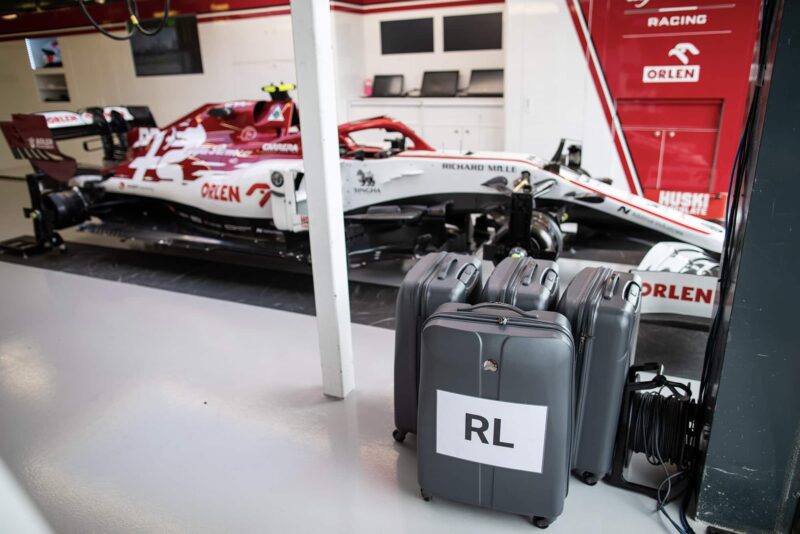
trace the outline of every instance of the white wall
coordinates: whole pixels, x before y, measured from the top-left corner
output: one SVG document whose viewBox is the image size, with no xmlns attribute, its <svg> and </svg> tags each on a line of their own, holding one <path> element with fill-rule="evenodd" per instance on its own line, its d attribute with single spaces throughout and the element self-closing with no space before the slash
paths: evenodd
<svg viewBox="0 0 800 534">
<path fill-rule="evenodd" d="M 460 70 L 460 87 L 467 87 L 471 69 L 482 69 L 503 68 L 505 63 L 504 50 L 493 50 L 444 52 L 443 16 L 495 13 L 504 11 L 501 3 L 453 8 L 441 8 L 370 14 L 363 16 L 364 54 L 364 74 L 362 79 L 371 78 L 376 74 L 404 74 L 406 90 L 420 88 L 424 71 Z M 380 21 L 425 18 L 434 18 L 434 53 L 395 54 L 381 55 Z M 504 16 L 504 31 L 506 21 Z"/>
<path fill-rule="evenodd" d="M 365 71 L 365 51 L 363 29 L 363 15 L 333 11 L 334 66 L 336 81 L 337 115 L 340 122 L 346 122 L 348 114 L 348 102 L 360 95 Z"/>
<path fill-rule="evenodd" d="M 505 102 L 505 136 L 506 150 L 524 152 L 549 158 L 555 151 L 561 137 L 583 141 L 583 167 L 596 177 L 610 177 L 618 188 L 629 189 L 599 97 L 593 83 L 584 53 L 564 0 L 506 0 L 505 49 L 506 53 Z"/>
</svg>

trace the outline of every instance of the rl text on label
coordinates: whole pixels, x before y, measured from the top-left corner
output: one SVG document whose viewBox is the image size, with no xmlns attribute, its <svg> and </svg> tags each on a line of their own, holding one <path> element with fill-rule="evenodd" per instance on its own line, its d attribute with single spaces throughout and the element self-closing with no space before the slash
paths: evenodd
<svg viewBox="0 0 800 534">
<path fill-rule="evenodd" d="M 437 390 L 436 453 L 488 465 L 538 473 L 542 472 L 547 415 L 547 407 L 490 400 Z"/>
</svg>

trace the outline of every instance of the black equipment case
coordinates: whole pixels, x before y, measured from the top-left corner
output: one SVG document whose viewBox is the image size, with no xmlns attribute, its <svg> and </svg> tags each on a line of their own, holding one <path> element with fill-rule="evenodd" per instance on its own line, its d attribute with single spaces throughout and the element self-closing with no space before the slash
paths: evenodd
<svg viewBox="0 0 800 534">
<path fill-rule="evenodd" d="M 481 286 L 481 261 L 474 256 L 443 252 L 425 255 L 407 273 L 398 292 L 396 308 L 395 361 L 394 387 L 396 431 L 392 434 L 397 441 L 403 441 L 408 432 L 416 433 L 417 417 L 417 403 L 419 376 L 419 338 L 424 321 L 443 303 L 476 302 Z"/>
<path fill-rule="evenodd" d="M 559 313 L 545 311 L 527 312 L 506 304 L 487 303 L 478 305 L 448 304 L 441 306 L 425 323 L 421 338 L 421 365 L 417 448 L 419 481 L 423 498 L 428 500 L 433 496 L 531 517 L 537 526 L 545 527 L 562 512 L 569 480 L 574 412 L 574 345 L 568 320 Z"/>
<path fill-rule="evenodd" d="M 500 302 L 513 305 L 525 311 L 538 310 L 547 310 L 552 308 L 558 296 L 558 289 L 559 273 L 558 266 L 555 262 L 527 257 L 508 257 L 498 264 L 487 280 L 481 295 L 481 302 Z"/>
<path fill-rule="evenodd" d="M 593 485 L 610 471 L 616 432 L 627 374 L 634 360 L 640 314 L 641 280 L 637 275 L 615 271 L 602 267 L 589 267 L 580 271 L 570 283 L 559 301 L 558 310 L 569 319 L 577 346 L 576 369 L 577 402 L 574 470 L 586 484 Z"/>
</svg>

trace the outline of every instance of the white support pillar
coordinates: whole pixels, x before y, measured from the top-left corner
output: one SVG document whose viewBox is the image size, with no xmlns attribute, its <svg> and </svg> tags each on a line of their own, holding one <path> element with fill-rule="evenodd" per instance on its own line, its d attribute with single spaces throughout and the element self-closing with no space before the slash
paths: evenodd
<svg viewBox="0 0 800 534">
<path fill-rule="evenodd" d="M 331 19 L 329 0 L 291 0 L 291 10 L 295 63 L 301 119 L 301 131 L 308 206 L 313 277 L 324 394 L 342 399 L 354 388 L 354 377 L 343 209 L 333 63 Z"/>
</svg>

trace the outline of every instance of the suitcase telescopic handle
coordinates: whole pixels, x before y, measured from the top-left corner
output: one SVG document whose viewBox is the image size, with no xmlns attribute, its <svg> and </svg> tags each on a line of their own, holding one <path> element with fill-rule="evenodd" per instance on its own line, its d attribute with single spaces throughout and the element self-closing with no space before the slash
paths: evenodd
<svg viewBox="0 0 800 534">
<path fill-rule="evenodd" d="M 488 303 L 482 303 L 459 309 L 460 312 L 475 312 L 483 310 L 497 310 L 513 312 L 523 317 L 530 317 L 534 316 L 512 305 L 501 303 L 494 303 L 490 302 Z"/>
</svg>

